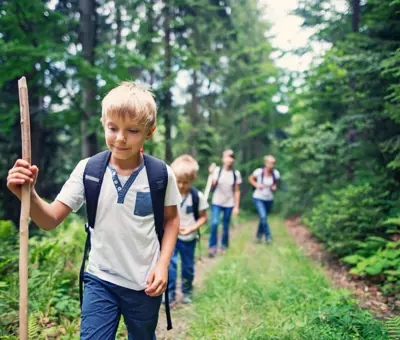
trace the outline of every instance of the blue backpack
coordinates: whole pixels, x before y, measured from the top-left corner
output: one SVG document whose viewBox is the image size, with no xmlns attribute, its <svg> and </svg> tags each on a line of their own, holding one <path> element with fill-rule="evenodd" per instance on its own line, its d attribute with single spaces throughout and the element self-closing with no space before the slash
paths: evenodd
<svg viewBox="0 0 400 340">
<path fill-rule="evenodd" d="M 87 213 L 87 217 L 88 221 L 85 226 L 85 230 L 87 234 L 83 259 L 80 271 L 79 284 L 80 302 L 82 307 L 83 295 L 83 278 L 86 259 L 91 248 L 90 239 L 90 228 L 94 229 L 99 196 L 105 171 L 111 155 L 110 151 L 106 150 L 91 157 L 88 162 L 85 168 L 83 178 L 85 193 Z M 164 205 L 166 190 L 168 182 L 168 175 L 167 168 L 164 162 L 147 154 L 143 154 L 149 183 L 152 203 L 154 216 L 156 233 L 161 247 L 164 230 Z M 165 304 L 167 320 L 167 330 L 172 329 L 172 325 L 168 295 L 168 287 L 165 296 Z"/>
</svg>

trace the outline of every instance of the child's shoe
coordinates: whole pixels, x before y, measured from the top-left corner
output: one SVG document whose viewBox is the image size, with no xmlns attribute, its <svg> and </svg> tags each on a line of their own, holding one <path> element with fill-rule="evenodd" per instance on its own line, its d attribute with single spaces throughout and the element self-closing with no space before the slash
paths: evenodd
<svg viewBox="0 0 400 340">
<path fill-rule="evenodd" d="M 219 249 L 218 250 L 218 254 L 223 255 L 226 253 L 226 249 L 225 248 L 221 248 Z"/>
<path fill-rule="evenodd" d="M 208 256 L 211 258 L 215 257 L 216 253 L 216 250 L 214 248 L 210 248 L 209 251 Z"/>
<path fill-rule="evenodd" d="M 183 296 L 182 303 L 183 304 L 190 304 L 192 303 L 192 299 L 190 294 L 186 294 Z"/>
</svg>

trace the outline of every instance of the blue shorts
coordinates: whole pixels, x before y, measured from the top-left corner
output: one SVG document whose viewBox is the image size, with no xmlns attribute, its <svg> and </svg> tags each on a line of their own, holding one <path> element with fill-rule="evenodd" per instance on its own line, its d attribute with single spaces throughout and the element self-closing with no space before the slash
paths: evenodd
<svg viewBox="0 0 400 340">
<path fill-rule="evenodd" d="M 143 291 L 137 291 L 116 285 L 112 283 L 104 281 L 89 273 L 85 273 L 84 278 L 84 288 L 81 322 L 80 340 L 113 340 L 115 339 L 121 315 L 123 316 L 128 332 L 128 340 L 152 340 L 156 338 L 155 333 L 161 301 L 161 296 L 157 297 L 150 297 Z"/>
</svg>

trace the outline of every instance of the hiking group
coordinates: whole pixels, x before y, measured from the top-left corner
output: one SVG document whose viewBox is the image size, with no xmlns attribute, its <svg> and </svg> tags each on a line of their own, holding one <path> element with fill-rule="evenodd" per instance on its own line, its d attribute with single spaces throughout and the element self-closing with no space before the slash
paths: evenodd
<svg viewBox="0 0 400 340">
<path fill-rule="evenodd" d="M 121 315 L 126 325 L 129 339 L 154 339 L 162 297 L 166 306 L 168 328 L 172 328 L 168 303 L 176 301 L 178 253 L 181 259 L 181 264 L 183 303 L 191 303 L 195 268 L 195 251 L 199 230 L 206 222 L 209 205 L 204 194 L 192 186 L 199 169 L 198 162 L 190 155 L 181 155 L 169 166 L 162 161 L 143 152 L 144 143 L 151 137 L 156 128 L 157 107 L 153 95 L 147 89 L 132 82 L 124 82 L 107 93 L 102 102 L 101 122 L 104 129 L 107 150 L 79 162 L 53 202 L 48 203 L 40 197 L 34 188 L 40 170 L 36 167 L 19 158 L 10 170 L 7 179 L 7 187 L 21 200 L 21 186 L 26 183 L 32 184 L 30 217 L 43 230 L 55 229 L 72 211 L 77 212 L 85 202 L 88 222 L 85 227 L 87 236 L 80 274 L 81 319 L 80 339 L 115 339 Z M 209 173 L 212 184 L 211 227 L 209 242 L 209 257 L 224 253 L 229 245 L 229 229 L 231 217 L 239 215 L 241 174 L 234 167 L 235 157 L 232 150 L 224 150 L 222 157 L 222 166 L 209 166 Z M 267 218 L 271 210 L 275 191 L 279 180 L 279 173 L 275 168 L 275 158 L 266 155 L 263 167 L 257 169 L 249 176 L 249 182 L 254 188 L 253 201 L 260 218 L 256 238 L 260 243 L 264 235 L 268 244 L 272 240 Z M 219 247 L 218 228 L 222 212 L 222 237 Z M 88 266 L 84 265 L 88 256 Z"/>
</svg>

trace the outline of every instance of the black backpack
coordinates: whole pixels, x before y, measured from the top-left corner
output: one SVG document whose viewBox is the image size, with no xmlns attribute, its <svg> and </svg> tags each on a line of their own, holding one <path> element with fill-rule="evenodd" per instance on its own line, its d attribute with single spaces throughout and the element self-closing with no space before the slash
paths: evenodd
<svg viewBox="0 0 400 340">
<path fill-rule="evenodd" d="M 276 185 L 278 181 L 275 174 L 275 169 L 272 169 L 271 173 L 273 180 L 273 185 Z M 264 173 L 265 169 L 263 166 L 261 169 L 262 170 L 261 177 L 261 184 L 263 184 L 264 177 Z"/>
<path fill-rule="evenodd" d="M 218 184 L 219 180 L 220 179 L 223 167 L 221 166 L 219 170 L 219 171 L 216 183 L 211 188 L 211 192 L 214 193 L 214 191 L 215 191 Z M 233 190 L 235 189 L 236 179 L 237 181 L 236 170 L 233 168 L 232 167 L 234 181 L 233 186 Z"/>
<path fill-rule="evenodd" d="M 80 271 L 79 281 L 80 301 L 81 307 L 83 298 L 83 278 L 86 259 L 91 248 L 90 239 L 90 231 L 89 227 L 93 229 L 95 226 L 95 222 L 99 196 L 104 176 L 111 154 L 110 150 L 106 150 L 91 157 L 88 162 L 85 168 L 83 178 L 85 193 L 88 223 L 86 223 L 85 228 L 87 235 L 85 246 L 83 259 Z M 164 162 L 147 154 L 143 154 L 145 164 L 149 183 L 155 223 L 156 232 L 161 247 L 164 230 L 164 205 L 166 190 L 168 182 L 168 175 L 167 168 Z M 167 330 L 172 329 L 172 325 L 168 295 L 168 283 L 165 298 L 165 302 L 167 321 Z"/>
</svg>

